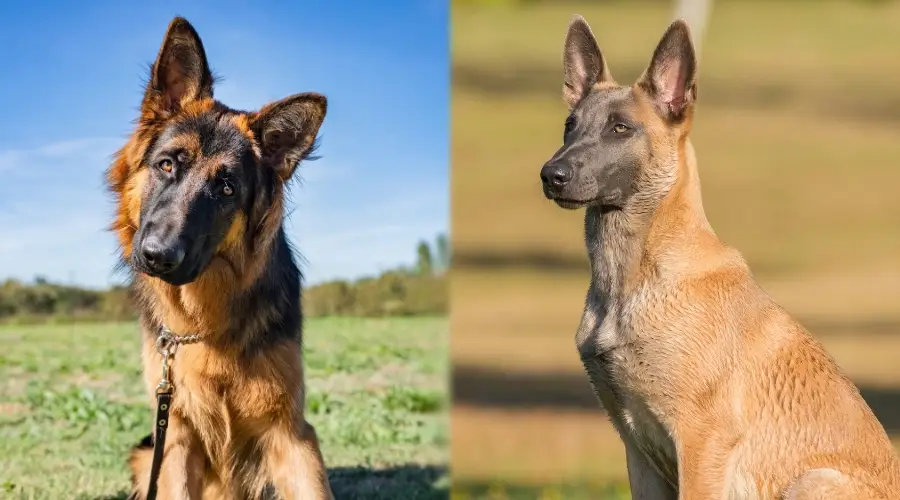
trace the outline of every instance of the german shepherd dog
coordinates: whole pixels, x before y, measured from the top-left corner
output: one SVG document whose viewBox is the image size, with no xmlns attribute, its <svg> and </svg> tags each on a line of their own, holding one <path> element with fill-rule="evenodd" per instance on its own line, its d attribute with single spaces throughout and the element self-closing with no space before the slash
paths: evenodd
<svg viewBox="0 0 900 500">
<path fill-rule="evenodd" d="M 152 398 L 162 375 L 162 357 L 155 344 L 162 331 L 198 341 L 180 346 L 171 362 L 170 380 L 174 388 L 158 488 L 160 499 L 261 498 L 275 494 L 284 499 L 332 499 L 332 495 L 316 433 L 304 416 L 304 379 L 301 352 L 300 274 L 283 228 L 285 188 L 299 162 L 310 156 L 326 112 L 326 97 L 316 93 L 299 93 L 250 112 L 231 109 L 213 98 L 214 79 L 199 35 L 186 20 L 177 16 L 170 24 L 149 75 L 136 129 L 107 172 L 108 185 L 115 198 L 118 210 L 111 228 L 118 237 L 123 266 L 130 269 L 143 338 L 142 358 L 145 384 Z M 153 442 L 149 435 L 130 454 L 134 499 L 144 499 L 148 488 Z"/>
<path fill-rule="evenodd" d="M 856 388 L 814 338 L 757 285 L 741 253 L 718 240 L 703 211 L 695 153 L 689 137 L 697 94 L 697 63 L 687 23 L 679 20 L 670 25 L 659 43 L 644 74 L 631 87 L 616 84 L 588 24 L 578 15 L 570 23 L 564 49 L 564 99 L 571 110 L 565 125 L 563 145 L 540 170 L 544 195 L 565 209 L 585 208 L 585 235 L 592 273 L 576 344 L 593 389 L 624 442 L 632 496 L 638 499 L 900 499 L 900 462 L 884 430 Z"/>
</svg>

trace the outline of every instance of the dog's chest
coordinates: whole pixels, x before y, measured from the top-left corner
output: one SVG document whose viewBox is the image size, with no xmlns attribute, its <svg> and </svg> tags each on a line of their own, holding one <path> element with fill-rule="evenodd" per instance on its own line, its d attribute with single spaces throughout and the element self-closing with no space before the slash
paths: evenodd
<svg viewBox="0 0 900 500">
<path fill-rule="evenodd" d="M 176 390 L 174 401 L 174 408 L 192 421 L 196 420 L 201 421 L 215 427 L 226 427 L 233 423 L 230 409 L 234 407 L 233 395 L 229 393 L 225 384 L 218 383 L 214 377 L 210 377 L 203 374 L 190 373 L 182 375 L 176 372 L 174 383 Z"/>
<path fill-rule="evenodd" d="M 634 331 L 629 320 L 613 308 L 602 318 L 597 318 L 589 332 L 580 332 L 578 338 L 578 349 L 585 369 L 595 393 L 621 436 L 638 448 L 671 483 L 677 484 L 677 461 L 674 443 L 668 428 L 665 381 L 660 378 L 657 355 L 642 334 Z M 581 326 L 591 326 L 589 321 L 585 321 Z"/>
<path fill-rule="evenodd" d="M 275 381 L 257 380 L 246 377 L 238 368 L 219 363 L 204 363 L 202 354 L 197 348 L 190 352 L 179 352 L 173 367 L 175 392 L 173 402 L 173 411 L 189 423 L 206 449 L 210 459 L 217 463 L 217 458 L 231 455 L 236 450 L 245 446 L 252 446 L 270 426 L 272 420 L 285 413 L 285 402 L 289 401 L 282 386 Z"/>
<path fill-rule="evenodd" d="M 225 384 L 217 383 L 215 378 L 201 376 L 195 373 L 180 376 L 176 371 L 175 380 L 175 394 L 173 404 L 173 410 L 189 423 L 212 457 L 221 454 L 229 447 L 235 428 L 241 425 L 234 410 L 237 403 Z"/>
</svg>

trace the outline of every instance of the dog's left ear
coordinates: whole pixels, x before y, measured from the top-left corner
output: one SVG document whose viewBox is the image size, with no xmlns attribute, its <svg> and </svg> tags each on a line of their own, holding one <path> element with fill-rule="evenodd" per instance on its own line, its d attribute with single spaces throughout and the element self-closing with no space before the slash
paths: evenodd
<svg viewBox="0 0 900 500">
<path fill-rule="evenodd" d="M 285 182 L 291 177 L 299 162 L 310 154 L 320 127 L 325 117 L 327 108 L 327 100 L 325 96 L 317 93 L 302 93 L 275 102 L 265 106 L 250 117 L 250 127 L 260 144 L 263 163 L 270 165 Z"/>
<path fill-rule="evenodd" d="M 165 118 L 178 111 L 187 103 L 193 100 L 213 97 L 213 78 L 201 39 L 191 24 L 183 17 L 175 17 L 170 23 L 156 59 L 152 67 L 141 110 L 155 116 Z"/>
<path fill-rule="evenodd" d="M 570 22 L 564 46 L 564 76 L 563 97 L 571 111 L 589 92 L 596 83 L 613 81 L 611 74 L 604 57 L 590 27 L 584 18 L 579 15 L 575 15 Z"/>
<path fill-rule="evenodd" d="M 651 96 L 660 114 L 670 121 L 677 122 L 684 118 L 692 107 L 696 100 L 697 61 L 688 25 L 684 20 L 680 19 L 673 22 L 666 31 L 654 52 L 650 65 L 639 80 L 637 84 Z"/>
</svg>

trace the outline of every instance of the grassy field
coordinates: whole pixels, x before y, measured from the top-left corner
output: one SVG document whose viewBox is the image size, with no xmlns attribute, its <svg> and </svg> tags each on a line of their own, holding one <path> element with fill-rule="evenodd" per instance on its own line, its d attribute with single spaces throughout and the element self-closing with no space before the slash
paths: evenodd
<svg viewBox="0 0 900 500">
<path fill-rule="evenodd" d="M 476 488 L 486 498 L 538 498 L 613 498 L 625 478 L 624 450 L 593 398 L 575 353 L 573 341 L 588 281 L 582 234 L 582 213 L 560 210 L 542 197 L 538 172 L 559 146 L 566 112 L 562 97 L 562 47 L 571 14 L 582 13 L 594 30 L 615 79 L 629 84 L 642 72 L 673 13 L 672 2 L 531 2 L 522 7 L 454 5 L 452 16 L 453 83 L 452 92 L 452 229 L 455 265 L 451 281 L 453 381 L 452 442 L 453 484 L 459 495 Z M 893 437 L 900 435 L 900 374 L 894 356 L 900 349 L 900 229 L 900 201 L 896 187 L 900 182 L 900 67 L 895 65 L 900 2 L 770 2 L 736 0 L 715 2 L 700 63 L 698 108 L 692 138 L 697 153 L 707 215 L 721 239 L 743 251 L 760 283 L 825 343 L 855 381 Z M 555 486 L 574 488 L 558 495 Z"/>
<path fill-rule="evenodd" d="M 129 483 L 125 463 L 127 450 L 150 430 L 151 414 L 141 384 L 138 333 L 135 323 L 16 327 L 0 327 L 0 498 L 72 499 L 123 498 Z M 327 319 L 309 321 L 305 332 L 309 420 L 317 428 L 337 498 L 410 499 L 446 498 L 449 486 L 447 475 L 447 320 L 438 318 L 377 320 Z"/>
</svg>

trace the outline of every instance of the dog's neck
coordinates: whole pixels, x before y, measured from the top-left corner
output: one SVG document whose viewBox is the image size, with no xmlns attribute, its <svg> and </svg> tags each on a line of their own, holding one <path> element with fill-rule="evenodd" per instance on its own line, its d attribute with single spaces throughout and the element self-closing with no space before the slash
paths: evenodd
<svg viewBox="0 0 900 500">
<path fill-rule="evenodd" d="M 241 276 L 235 277 L 232 267 L 221 265 L 212 265 L 193 282 L 182 286 L 174 286 L 157 279 L 139 275 L 135 277 L 136 294 L 142 311 L 142 320 L 148 333 L 156 334 L 163 325 L 177 335 L 200 334 L 206 343 L 225 348 L 244 350 L 254 347 L 248 343 L 273 335 L 291 337 L 299 337 L 301 327 L 300 294 L 300 274 L 283 231 L 280 227 L 268 250 L 259 254 L 265 256 L 258 276 L 251 284 L 242 284 Z"/>
<path fill-rule="evenodd" d="M 604 211 L 599 207 L 588 207 L 585 219 L 586 244 L 591 264 L 593 290 L 604 298 L 604 303 L 615 302 L 627 295 L 646 278 L 653 277 L 664 279 L 673 278 L 687 271 L 693 260 L 712 249 L 707 243 L 718 241 L 707 219 L 703 208 L 695 155 L 689 140 L 685 137 L 678 146 L 677 164 L 671 179 L 660 181 L 664 185 L 657 194 L 643 194 L 646 198 L 626 207 L 622 210 Z"/>
</svg>

